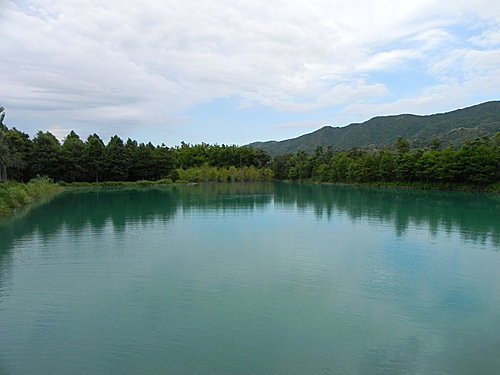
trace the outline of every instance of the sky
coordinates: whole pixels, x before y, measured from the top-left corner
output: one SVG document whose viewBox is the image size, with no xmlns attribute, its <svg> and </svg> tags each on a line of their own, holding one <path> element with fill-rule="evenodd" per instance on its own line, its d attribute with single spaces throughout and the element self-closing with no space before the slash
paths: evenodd
<svg viewBox="0 0 500 375">
<path fill-rule="evenodd" d="M 414 1 L 362 0 L 341 1 L 333 0 L 140 0 L 56 0 L 10 1 L 0 0 L 0 105 L 6 108 L 6 124 L 33 135 L 39 130 L 50 131 L 61 140 L 73 129 L 83 138 L 95 132 L 107 141 L 111 135 L 171 146 L 186 143 L 246 144 L 255 141 L 288 139 L 326 126 L 339 126 L 365 121 L 374 116 L 405 113 L 424 114 L 443 112 L 500 98 L 500 0 L 422 0 Z"/>
</svg>

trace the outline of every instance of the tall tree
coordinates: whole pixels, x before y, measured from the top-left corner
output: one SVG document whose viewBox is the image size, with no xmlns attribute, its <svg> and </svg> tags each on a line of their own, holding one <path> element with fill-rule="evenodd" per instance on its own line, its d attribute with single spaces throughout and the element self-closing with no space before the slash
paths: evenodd
<svg viewBox="0 0 500 375">
<path fill-rule="evenodd" d="M 86 169 L 84 160 L 85 152 L 85 145 L 78 135 L 72 130 L 65 139 L 61 148 L 61 156 L 62 178 L 65 181 L 71 182 L 84 180 L 86 176 Z"/>
<path fill-rule="evenodd" d="M 137 175 L 139 174 L 138 167 L 138 142 L 129 138 L 128 138 L 124 146 L 126 158 L 128 162 L 127 168 L 128 178 L 129 181 L 136 181 L 141 178 Z"/>
<path fill-rule="evenodd" d="M 60 179 L 60 144 L 56 137 L 52 133 L 39 131 L 33 139 L 33 156 L 31 162 L 31 167 L 34 175 L 47 176 L 55 180 Z"/>
<path fill-rule="evenodd" d="M 0 128 L 0 182 L 7 181 L 7 169 L 11 164 L 12 160 L 10 150 L 7 143 L 6 132 L 3 128 L 3 126 L 1 123 L 2 128 Z"/>
<path fill-rule="evenodd" d="M 134 169 L 135 175 L 138 179 L 149 180 L 153 179 L 155 172 L 154 147 L 151 143 L 145 144 L 141 143 L 138 147 L 136 153 L 136 157 L 134 161 Z"/>
<path fill-rule="evenodd" d="M 11 164 L 6 173 L 13 179 L 27 181 L 30 177 L 29 163 L 32 153 L 32 143 L 28 134 L 21 132 L 15 128 L 9 130 L 5 133 L 7 144 L 10 150 L 11 158 Z"/>
<path fill-rule="evenodd" d="M 12 161 L 12 157 L 6 136 L 8 129 L 3 123 L 5 116 L 5 108 L 0 105 L 0 182 L 7 180 L 7 168 L 11 165 Z"/>
<path fill-rule="evenodd" d="M 122 181 L 127 180 L 128 176 L 128 170 L 129 162 L 123 141 L 121 138 L 116 135 L 110 138 L 110 140 L 105 149 L 105 163 L 106 179 L 113 181 Z"/>
<path fill-rule="evenodd" d="M 84 160 L 87 170 L 89 180 L 99 182 L 102 178 L 104 173 L 105 167 L 105 146 L 102 140 L 96 133 L 92 135 L 88 136 L 84 153 Z"/>
<path fill-rule="evenodd" d="M 171 175 L 175 167 L 175 161 L 173 151 L 169 149 L 163 145 L 156 147 L 153 153 L 154 175 L 154 179 L 160 179 Z"/>
</svg>

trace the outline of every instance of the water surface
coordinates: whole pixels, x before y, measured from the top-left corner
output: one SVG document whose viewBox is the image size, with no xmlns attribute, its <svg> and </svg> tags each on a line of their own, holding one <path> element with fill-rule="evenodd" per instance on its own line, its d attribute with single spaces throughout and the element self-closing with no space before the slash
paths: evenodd
<svg viewBox="0 0 500 375">
<path fill-rule="evenodd" d="M 283 184 L 234 184 L 230 185 L 206 185 L 137 190 L 85 190 L 66 193 L 19 216 L 0 221 L 0 374 L 215 374 L 499 374 L 500 359 L 500 198 L 473 194 L 387 191 L 342 187 Z"/>
</svg>

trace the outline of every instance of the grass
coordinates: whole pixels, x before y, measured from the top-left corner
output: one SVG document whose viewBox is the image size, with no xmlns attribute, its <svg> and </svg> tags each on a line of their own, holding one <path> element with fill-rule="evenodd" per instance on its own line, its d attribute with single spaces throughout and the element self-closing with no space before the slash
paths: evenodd
<svg viewBox="0 0 500 375">
<path fill-rule="evenodd" d="M 47 178 L 38 178 L 26 183 L 11 181 L 0 183 L 0 217 L 8 216 L 29 205 L 37 202 L 44 198 L 71 188 L 127 188 L 156 187 L 169 186 L 174 184 L 170 178 L 153 181 L 142 180 L 133 182 L 119 181 L 93 182 L 75 182 L 69 183 L 62 181 L 55 183 L 51 180 Z M 177 180 L 175 184 L 189 184 L 188 181 Z"/>
<path fill-rule="evenodd" d="M 119 188 L 123 187 L 128 188 L 141 187 L 164 186 L 173 184 L 173 180 L 167 178 L 155 181 L 143 180 L 129 182 L 131 181 L 116 181 L 94 182 L 72 182 L 70 183 L 62 181 L 58 182 L 57 184 L 62 187 L 66 187 L 77 188 L 81 187 L 104 188 Z M 176 180 L 176 184 L 183 183 Z"/>
<path fill-rule="evenodd" d="M 497 194 L 500 193 L 500 183 L 489 185 L 478 185 L 454 183 L 441 183 L 405 182 L 374 182 L 365 184 L 366 185 L 382 188 L 397 189 L 426 190 L 452 191 L 461 192 L 481 192 Z"/>
<path fill-rule="evenodd" d="M 497 183 L 489 185 L 477 185 L 453 183 L 435 183 L 413 182 L 383 182 L 354 182 L 348 183 L 326 182 L 319 182 L 321 183 L 337 185 L 356 186 L 372 187 L 386 189 L 415 190 L 430 190 L 456 192 L 477 192 L 493 194 L 500 194 L 500 183 Z"/>
<path fill-rule="evenodd" d="M 13 182 L 11 181 L 0 183 L 0 217 L 9 215 L 20 209 L 38 201 L 43 198 L 59 192 L 63 190 L 62 187 L 54 183 L 50 179 L 44 178 L 37 178 L 27 183 Z"/>
</svg>

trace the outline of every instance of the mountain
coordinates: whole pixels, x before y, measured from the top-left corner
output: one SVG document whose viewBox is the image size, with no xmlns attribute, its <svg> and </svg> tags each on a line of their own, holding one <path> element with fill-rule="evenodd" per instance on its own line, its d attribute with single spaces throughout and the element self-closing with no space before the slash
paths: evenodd
<svg viewBox="0 0 500 375">
<path fill-rule="evenodd" d="M 408 114 L 375 117 L 363 123 L 355 123 L 342 127 L 325 126 L 319 130 L 291 139 L 280 141 L 254 142 L 247 146 L 254 148 L 265 150 L 272 156 L 300 151 L 312 152 L 317 146 L 330 147 L 337 150 L 349 149 L 354 147 L 367 148 L 378 148 L 393 145 L 398 137 L 402 137 L 408 140 L 413 147 L 425 146 L 434 140 L 440 141 L 442 146 L 455 145 L 500 131 L 500 101 L 491 101 L 450 112 L 423 116 Z"/>
</svg>

